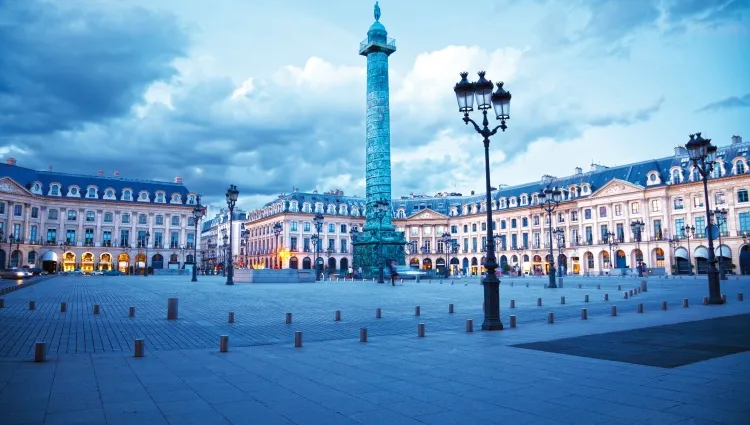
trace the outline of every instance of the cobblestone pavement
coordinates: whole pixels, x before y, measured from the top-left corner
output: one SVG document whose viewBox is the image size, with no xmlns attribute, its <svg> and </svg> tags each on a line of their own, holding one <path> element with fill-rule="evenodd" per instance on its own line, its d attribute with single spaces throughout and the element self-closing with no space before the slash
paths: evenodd
<svg viewBox="0 0 750 425">
<path fill-rule="evenodd" d="M 303 331 L 306 342 L 354 338 L 366 326 L 371 337 L 414 334 L 417 323 L 423 323 L 432 331 L 456 331 L 465 329 L 465 319 L 472 318 L 479 329 L 482 319 L 482 287 L 476 278 L 451 281 L 409 281 L 395 287 L 368 282 L 331 282 L 308 284 L 240 284 L 226 286 L 222 277 L 201 276 L 197 284 L 182 276 L 148 277 L 114 276 L 86 277 L 60 276 L 3 296 L 5 305 L 0 311 L 0 358 L 27 358 L 32 354 L 35 341 L 46 341 L 50 354 L 62 355 L 132 351 L 134 338 L 143 338 L 150 350 L 166 350 L 217 347 L 219 335 L 229 335 L 233 347 L 291 343 L 294 331 Z M 554 312 L 556 321 L 580 320 L 580 308 L 587 307 L 589 316 L 610 315 L 610 305 L 617 305 L 620 315 L 635 314 L 638 303 L 643 303 L 647 312 L 658 310 L 665 299 L 672 308 L 679 308 L 684 297 L 692 304 L 699 304 L 707 290 L 706 277 L 697 278 L 669 279 L 648 278 L 648 291 L 625 299 L 624 292 L 639 287 L 641 279 L 631 278 L 565 278 L 564 289 L 543 289 L 547 278 L 504 279 L 501 288 L 501 313 L 503 322 L 507 327 L 510 313 L 516 315 L 519 325 L 546 322 L 548 312 Z M 750 280 L 731 278 L 721 284 L 731 303 L 736 300 L 737 292 L 749 292 Z M 171 297 L 179 298 L 179 320 L 166 321 L 167 300 Z M 293 313 L 293 325 L 284 324 L 287 311 Z M 235 312 L 235 324 L 226 323 L 229 311 Z M 130 305 L 136 308 L 135 318 L 127 317 Z M 341 310 L 342 321 L 334 322 L 335 310 Z M 375 319 L 375 308 L 382 308 L 382 319 Z M 455 314 L 448 314 L 448 303 L 455 305 Z M 421 306 L 421 317 L 414 316 L 414 307 Z M 67 312 L 61 313 L 60 302 L 67 302 Z M 94 304 L 100 305 L 100 315 L 93 314 Z M 511 298 L 517 304 L 515 309 L 508 308 Z M 543 298 L 543 307 L 537 307 L 538 297 Z M 35 303 L 35 311 L 28 308 L 32 299 Z M 590 302 L 584 303 L 584 295 L 589 295 Z M 604 294 L 609 294 L 609 301 L 603 301 Z"/>
</svg>

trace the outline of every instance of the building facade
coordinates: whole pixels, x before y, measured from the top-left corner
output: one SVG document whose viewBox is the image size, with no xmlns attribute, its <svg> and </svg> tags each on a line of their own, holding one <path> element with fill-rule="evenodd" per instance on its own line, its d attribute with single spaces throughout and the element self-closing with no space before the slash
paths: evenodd
<svg viewBox="0 0 750 425">
<path fill-rule="evenodd" d="M 675 155 L 616 167 L 593 164 L 587 172 L 577 166 L 571 176 L 552 178 L 552 184 L 562 190 L 562 200 L 551 215 L 552 228 L 564 236 L 558 244 L 557 232 L 552 240 L 554 259 L 566 274 L 607 274 L 620 269 L 633 269 L 640 262 L 653 273 L 704 273 L 707 268 L 707 222 L 705 203 L 709 202 L 711 209 L 727 209 L 727 221 L 720 226 L 721 241 L 714 244 L 717 257 L 727 272 L 750 274 L 750 213 L 748 151 L 750 144 L 734 136 L 731 145 L 719 147 L 716 163 L 708 184 L 709 200 L 704 199 L 702 182 L 683 148 L 675 148 Z M 351 244 L 351 227 L 363 228 L 365 220 L 365 202 L 363 198 L 345 196 L 340 191 L 321 194 L 294 192 L 280 197 L 247 215 L 249 265 L 266 268 L 276 259 L 282 267 L 311 268 L 316 257 L 312 236 L 317 233 L 312 218 L 317 212 L 325 215 L 317 258 L 322 259 L 330 271 L 347 269 L 352 263 Z M 447 264 L 454 273 L 481 274 L 486 241 L 486 203 L 483 195 L 439 194 L 435 196 L 411 196 L 391 200 L 394 227 L 405 234 L 407 242 L 407 263 L 421 269 L 442 271 Z M 542 180 L 512 187 L 502 187 L 492 192 L 493 228 L 501 271 L 545 275 L 549 267 L 550 249 L 549 215 L 540 208 L 539 195 L 549 176 Z M 630 228 L 635 220 L 646 224 L 639 241 Z M 271 230 L 276 222 L 282 224 L 282 232 L 276 237 Z M 695 227 L 695 232 L 686 231 L 685 226 Z"/>
<path fill-rule="evenodd" d="M 191 247 L 196 243 L 193 216 L 197 196 L 186 188 L 179 176 L 172 182 L 161 182 L 120 177 L 118 172 L 106 177 L 101 169 L 96 176 L 34 170 L 18 166 L 12 157 L 0 166 L 0 264 L 4 267 L 20 267 L 24 265 L 43 268 L 49 272 L 78 270 L 87 271 L 118 269 L 124 273 L 143 273 L 148 269 L 180 268 L 194 263 Z"/>
<path fill-rule="evenodd" d="M 235 210 L 231 222 L 229 209 L 222 209 L 212 219 L 204 219 L 201 230 L 199 250 L 200 260 L 200 265 L 203 270 L 211 270 L 218 272 L 224 271 L 227 264 L 229 251 L 228 246 L 231 242 L 233 263 L 236 267 L 245 268 L 247 263 L 243 225 L 247 218 L 247 213 L 240 210 Z"/>
</svg>

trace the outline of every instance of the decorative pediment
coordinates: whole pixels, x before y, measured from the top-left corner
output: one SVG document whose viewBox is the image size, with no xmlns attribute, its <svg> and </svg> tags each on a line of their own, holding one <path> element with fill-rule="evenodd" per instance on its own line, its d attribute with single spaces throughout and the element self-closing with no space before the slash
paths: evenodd
<svg viewBox="0 0 750 425">
<path fill-rule="evenodd" d="M 437 212 L 428 208 L 427 209 L 421 210 L 406 218 L 409 220 L 422 220 L 439 219 L 443 219 L 448 218 L 447 216 Z"/>
<path fill-rule="evenodd" d="M 32 195 L 29 191 L 10 178 L 7 177 L 0 179 L 0 193 L 4 193 L 20 195 Z"/>
<path fill-rule="evenodd" d="M 625 194 L 635 193 L 639 193 L 643 191 L 645 187 L 619 179 L 613 179 L 607 183 L 602 187 L 594 192 L 590 197 L 602 197 Z"/>
</svg>

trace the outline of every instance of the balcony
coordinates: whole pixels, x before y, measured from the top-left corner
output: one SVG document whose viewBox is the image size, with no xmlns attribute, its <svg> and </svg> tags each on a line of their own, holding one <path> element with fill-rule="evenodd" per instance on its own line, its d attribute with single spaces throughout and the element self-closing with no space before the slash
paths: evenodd
<svg viewBox="0 0 750 425">
<path fill-rule="evenodd" d="M 377 39 L 380 37 L 373 37 L 372 40 L 369 36 L 360 43 L 360 47 L 359 54 L 362 55 L 366 51 L 380 51 L 388 53 L 396 52 L 396 44 L 395 39 L 389 38 Z"/>
<path fill-rule="evenodd" d="M 93 247 L 94 245 L 94 244 L 93 240 L 85 240 L 83 246 L 86 247 Z"/>
<path fill-rule="evenodd" d="M 44 244 L 48 246 L 53 246 L 57 245 L 57 241 L 54 239 L 50 239 L 52 240 L 47 240 Z"/>
</svg>

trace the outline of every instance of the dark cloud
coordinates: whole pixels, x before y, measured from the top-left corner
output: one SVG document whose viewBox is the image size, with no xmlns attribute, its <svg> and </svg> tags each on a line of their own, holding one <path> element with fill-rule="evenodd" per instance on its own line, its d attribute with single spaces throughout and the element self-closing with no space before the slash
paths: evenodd
<svg viewBox="0 0 750 425">
<path fill-rule="evenodd" d="M 712 111 L 712 112 L 730 109 L 746 108 L 750 107 L 750 93 L 740 96 L 734 96 L 724 99 L 710 103 L 700 108 L 696 112 Z"/>
<path fill-rule="evenodd" d="M 142 9 L 124 8 L 110 11 L 81 7 L 80 1 L 72 8 L 56 7 L 54 3 L 27 0 L 0 2 L 0 111 L 0 131 L 6 134 L 48 134 L 56 131 L 74 129 L 84 124 L 127 114 L 131 107 L 140 100 L 146 88 L 155 81 L 168 79 L 176 73 L 171 61 L 185 54 L 188 43 L 187 37 L 171 16 Z"/>
</svg>

